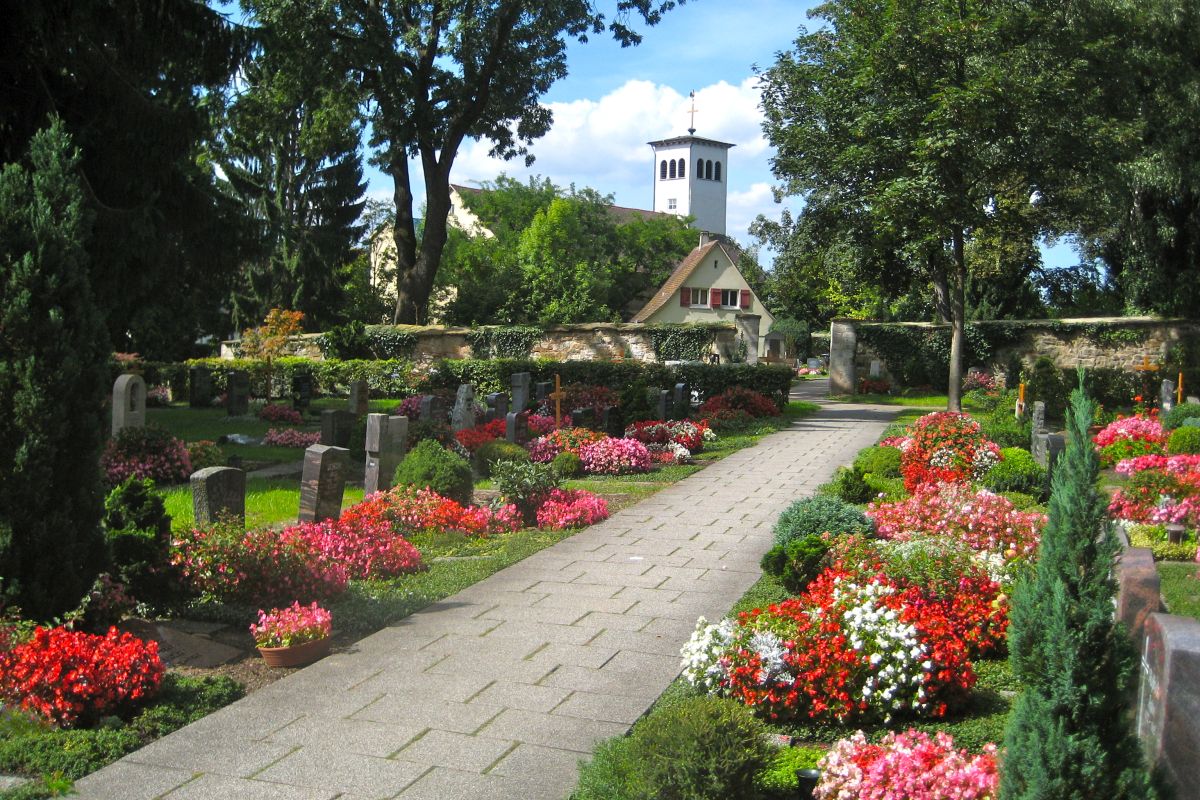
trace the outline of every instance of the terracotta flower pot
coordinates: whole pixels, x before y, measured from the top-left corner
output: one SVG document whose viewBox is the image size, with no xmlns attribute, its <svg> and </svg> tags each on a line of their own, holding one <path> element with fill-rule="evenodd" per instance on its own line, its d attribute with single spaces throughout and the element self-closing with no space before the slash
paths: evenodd
<svg viewBox="0 0 1200 800">
<path fill-rule="evenodd" d="M 310 664 L 329 654 L 332 640 L 330 636 L 310 641 L 286 647 L 257 647 L 267 665 L 273 667 L 298 667 Z"/>
</svg>

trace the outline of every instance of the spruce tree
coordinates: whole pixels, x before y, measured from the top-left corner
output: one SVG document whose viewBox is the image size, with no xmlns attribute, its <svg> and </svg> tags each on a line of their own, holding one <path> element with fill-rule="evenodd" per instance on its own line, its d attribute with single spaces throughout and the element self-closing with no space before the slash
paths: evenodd
<svg viewBox="0 0 1200 800">
<path fill-rule="evenodd" d="M 1014 592 L 1009 633 L 1010 660 L 1015 674 L 1025 687 L 1008 722 L 1000 795 L 1003 800 L 1122 800 L 1143 800 L 1154 797 L 1132 727 L 1130 704 L 1136 664 L 1133 642 L 1114 616 L 1114 561 L 1119 547 L 1106 513 L 1106 503 L 1097 485 L 1098 460 L 1086 431 L 1095 407 L 1084 393 L 1081 386 L 1072 393 L 1067 422 L 1069 442 L 1054 471 L 1048 523 L 1041 541 L 1036 569 Z"/>
<path fill-rule="evenodd" d="M 102 437 L 109 348 L 105 325 L 92 297 L 85 248 L 88 224 L 77 167 L 79 157 L 60 121 L 31 138 L 27 166 L 9 163 L 0 174 L 0 580 L 13 601 L 31 618 L 46 619 L 74 607 L 102 566 L 103 546 L 99 525 L 103 504 L 98 463 Z"/>
</svg>

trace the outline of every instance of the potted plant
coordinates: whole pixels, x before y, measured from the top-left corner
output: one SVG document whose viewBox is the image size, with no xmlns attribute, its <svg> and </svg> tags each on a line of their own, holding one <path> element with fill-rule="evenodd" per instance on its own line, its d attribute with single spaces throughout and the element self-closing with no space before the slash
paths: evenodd
<svg viewBox="0 0 1200 800">
<path fill-rule="evenodd" d="M 259 623 L 249 626 L 257 648 L 268 665 L 274 667 L 295 667 L 307 665 L 327 655 L 330 651 L 332 615 L 328 610 L 322 608 L 315 602 L 308 606 L 302 606 L 297 601 L 288 608 L 272 609 L 269 613 L 259 610 Z"/>
</svg>

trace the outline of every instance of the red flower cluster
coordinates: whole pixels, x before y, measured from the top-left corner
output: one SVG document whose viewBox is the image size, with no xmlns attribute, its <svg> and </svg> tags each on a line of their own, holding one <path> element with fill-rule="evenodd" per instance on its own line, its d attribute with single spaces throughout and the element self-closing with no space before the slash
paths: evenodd
<svg viewBox="0 0 1200 800">
<path fill-rule="evenodd" d="M 514 531 L 522 528 L 520 516 L 514 505 L 505 505 L 495 509 L 482 506 L 464 506 L 427 488 L 417 490 L 410 486 L 398 486 L 386 492 L 377 493 L 344 513 L 342 520 L 359 516 L 384 519 L 395 528 L 414 531 L 432 530 L 457 532 L 470 536 L 485 536 Z"/>
<path fill-rule="evenodd" d="M 672 441 L 684 447 L 693 454 L 699 452 L 703 446 L 703 432 L 706 426 L 704 424 L 685 420 L 674 420 L 668 421 L 651 420 L 633 423 L 625 429 L 625 437 L 635 439 L 647 445 L 664 445 Z"/>
<path fill-rule="evenodd" d="M 907 446 L 903 449 L 901 467 L 906 489 L 912 493 L 920 484 L 962 482 L 981 477 L 980 473 L 999 461 L 999 448 L 985 438 L 978 423 L 965 414 L 954 412 L 936 412 L 920 417 L 910 428 Z"/>
<path fill-rule="evenodd" d="M 130 706 L 150 698 L 157 692 L 165 670 L 155 642 L 146 642 L 112 627 L 104 637 L 59 628 L 47 629 L 38 627 L 31 640 L 0 655 L 0 700 L 42 716 L 63 727 L 92 722 L 106 715 L 127 711 Z"/>
<path fill-rule="evenodd" d="M 101 467 L 104 471 L 109 484 L 115 486 L 128 478 L 151 479 L 164 484 L 185 482 L 193 471 L 186 444 L 161 428 L 148 426 L 141 428 L 124 428 L 112 439 L 107 442 L 101 458 Z"/>
<path fill-rule="evenodd" d="M 862 378 L 859 383 L 858 394 L 886 394 L 890 392 L 891 388 L 891 384 L 888 380 L 880 379 Z"/>
<path fill-rule="evenodd" d="M 297 425 L 301 424 L 303 420 L 301 412 L 286 406 L 278 404 L 266 404 L 259 412 L 258 417 L 262 420 L 269 422 Z"/>
<path fill-rule="evenodd" d="M 565 427 L 553 430 L 531 442 L 529 447 L 531 459 L 536 462 L 547 463 L 551 461 L 560 453 L 566 451 L 579 455 L 583 447 L 606 438 L 605 434 L 585 428 Z"/>
<path fill-rule="evenodd" d="M 305 542 L 325 560 L 344 564 L 350 579 L 387 578 L 421 569 L 421 556 L 418 550 L 402 536 L 394 532 L 391 525 L 373 504 L 363 503 L 346 511 L 340 519 L 313 523 L 304 523 L 284 529 L 284 536 L 295 536 Z"/>
<path fill-rule="evenodd" d="M 562 388 L 566 396 L 564 403 L 564 408 L 575 409 L 592 409 L 598 416 L 605 410 L 619 405 L 619 398 L 618 393 L 606 386 L 581 384 L 570 384 Z"/>
<path fill-rule="evenodd" d="M 741 410 L 753 417 L 766 417 L 777 416 L 780 412 L 778 406 L 768 397 L 758 392 L 741 387 L 730 387 L 720 394 L 705 401 L 698 410 L 698 415 L 702 417 L 710 417 L 722 411 L 731 410 Z"/>
<path fill-rule="evenodd" d="M 486 443 L 504 437 L 506 433 L 506 421 L 502 419 L 498 419 L 470 428 L 464 429 L 456 432 L 455 437 L 464 448 L 473 454 Z"/>
</svg>

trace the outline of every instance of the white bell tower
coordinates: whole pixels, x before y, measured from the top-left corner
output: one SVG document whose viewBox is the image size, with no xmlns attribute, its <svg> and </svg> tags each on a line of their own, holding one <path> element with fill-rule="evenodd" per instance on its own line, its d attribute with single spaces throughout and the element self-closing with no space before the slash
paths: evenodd
<svg viewBox="0 0 1200 800">
<path fill-rule="evenodd" d="M 726 235 L 727 182 L 728 178 L 728 151 L 735 145 L 695 136 L 694 119 L 695 109 L 693 91 L 692 126 L 684 136 L 649 142 L 654 152 L 654 211 L 695 217 L 693 226 L 700 230 L 716 234 Z"/>
</svg>

